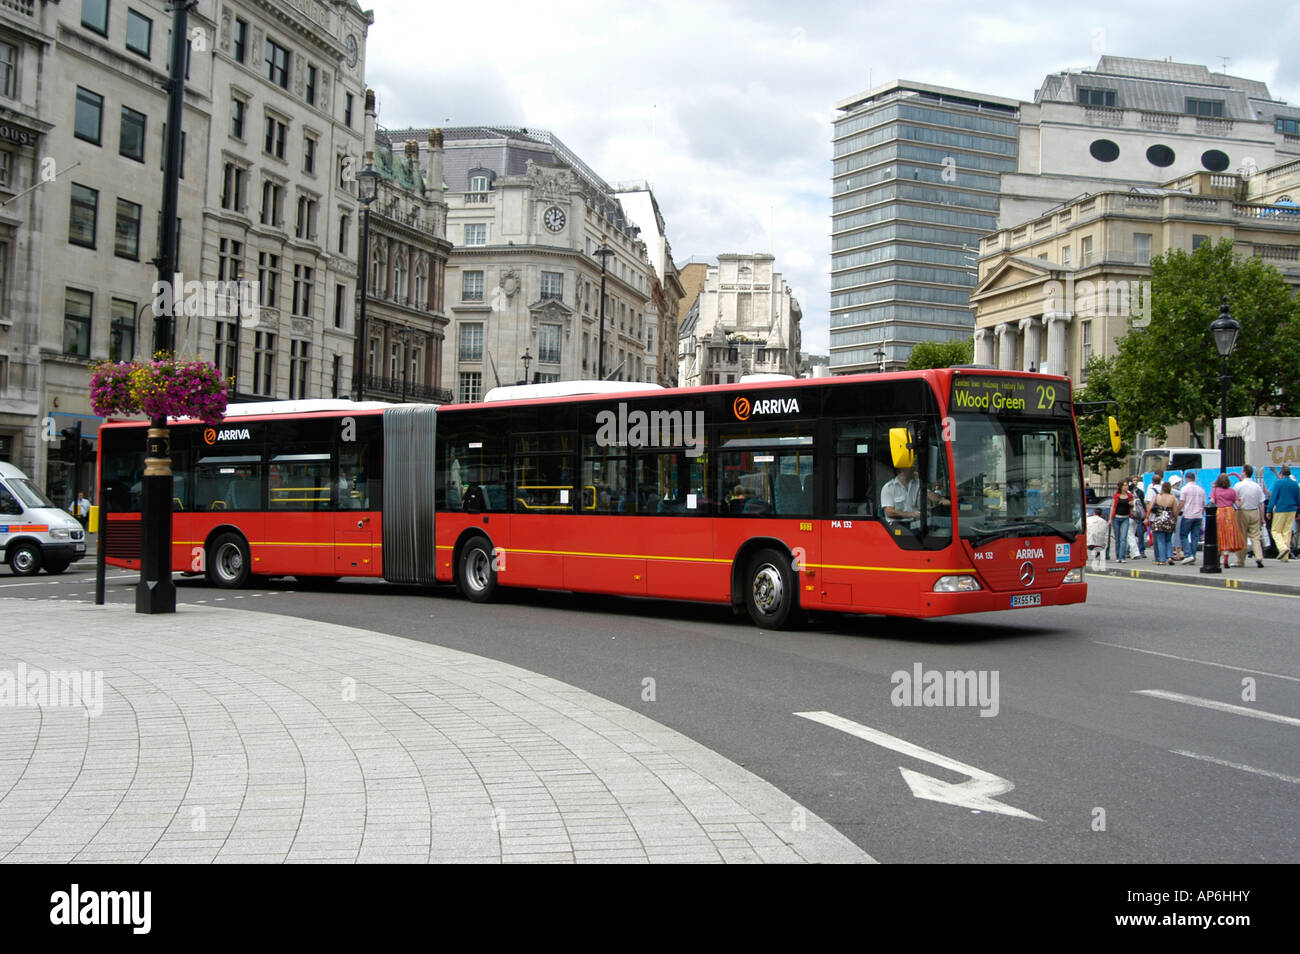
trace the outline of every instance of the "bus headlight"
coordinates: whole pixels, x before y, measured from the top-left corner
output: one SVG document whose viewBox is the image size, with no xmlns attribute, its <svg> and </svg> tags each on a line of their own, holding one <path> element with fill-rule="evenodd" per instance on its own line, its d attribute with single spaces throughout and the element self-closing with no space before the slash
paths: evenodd
<svg viewBox="0 0 1300 954">
<path fill-rule="evenodd" d="M 1083 567 L 1076 567 L 1068 571 L 1063 579 L 1063 583 L 1080 583 L 1084 582 L 1084 572 Z"/>
<path fill-rule="evenodd" d="M 933 592 L 963 592 L 980 591 L 982 587 L 977 579 L 972 575 L 950 575 L 939 578 L 933 586 Z"/>
</svg>

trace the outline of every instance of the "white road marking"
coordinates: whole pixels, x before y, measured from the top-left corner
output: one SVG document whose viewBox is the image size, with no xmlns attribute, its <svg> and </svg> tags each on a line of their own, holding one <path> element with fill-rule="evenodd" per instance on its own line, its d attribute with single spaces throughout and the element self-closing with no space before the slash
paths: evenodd
<svg viewBox="0 0 1300 954">
<path fill-rule="evenodd" d="M 1294 784 L 1300 784 L 1300 778 L 1276 773 L 1246 765 L 1227 761 L 1183 750 L 1169 750 L 1173 753 L 1199 760 L 1287 782 Z"/>
<path fill-rule="evenodd" d="M 1152 655 L 1219 668 L 1265 676 L 1296 682 L 1300 682 L 1300 677 L 1240 667 L 1161 652 L 1106 642 L 1098 640 L 1092 640 L 1095 644 Z"/>
<path fill-rule="evenodd" d="M 1205 708 L 1289 725 L 1300 726 L 1300 718 L 1291 717 L 1238 705 L 1225 703 L 1214 700 L 1161 690 L 1133 690 L 1134 693 Z"/>
<path fill-rule="evenodd" d="M 29 586 L 60 586 L 62 581 L 42 581 L 37 581 L 18 583 L 12 583 L 6 582 L 2 584 L 3 588 L 13 588 Z"/>
<path fill-rule="evenodd" d="M 901 767 L 900 772 L 915 797 L 952 804 L 974 810 L 991 812 L 1042 821 L 1037 816 L 997 801 L 996 797 L 1011 791 L 1014 783 L 993 774 L 931 751 L 883 732 L 825 711 L 795 712 L 794 715 L 835 728 L 861 739 L 910 757 L 968 777 L 967 781 L 957 784 L 947 782 Z"/>
</svg>

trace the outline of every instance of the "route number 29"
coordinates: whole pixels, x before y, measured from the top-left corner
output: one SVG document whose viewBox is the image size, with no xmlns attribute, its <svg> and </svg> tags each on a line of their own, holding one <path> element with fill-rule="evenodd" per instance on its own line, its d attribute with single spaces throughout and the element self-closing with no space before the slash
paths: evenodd
<svg viewBox="0 0 1300 954">
<path fill-rule="evenodd" d="M 1036 388 L 1038 395 L 1038 401 L 1037 408 L 1040 410 L 1050 410 L 1055 407 L 1056 399 L 1055 387 L 1050 385 L 1038 385 Z"/>
</svg>

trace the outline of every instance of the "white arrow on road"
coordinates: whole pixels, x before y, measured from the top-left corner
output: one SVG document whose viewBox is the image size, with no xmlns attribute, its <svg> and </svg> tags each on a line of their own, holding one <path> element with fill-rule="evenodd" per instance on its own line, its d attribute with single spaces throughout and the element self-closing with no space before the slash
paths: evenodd
<svg viewBox="0 0 1300 954">
<path fill-rule="evenodd" d="M 967 777 L 967 781 L 952 784 L 900 766 L 900 771 L 915 797 L 951 804 L 975 810 L 1042 821 L 1037 816 L 994 800 L 1013 789 L 1014 785 L 1008 780 L 926 749 L 881 731 L 825 711 L 793 713 L 794 715 L 835 728 L 861 739 Z"/>
</svg>

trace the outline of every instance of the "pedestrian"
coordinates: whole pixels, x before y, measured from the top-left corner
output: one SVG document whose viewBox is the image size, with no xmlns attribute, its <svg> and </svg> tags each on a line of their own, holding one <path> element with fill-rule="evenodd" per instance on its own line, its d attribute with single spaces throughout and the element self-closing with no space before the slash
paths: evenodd
<svg viewBox="0 0 1300 954">
<path fill-rule="evenodd" d="M 1185 475 L 1179 510 L 1179 527 L 1178 531 L 1181 547 L 1184 555 L 1182 561 L 1184 565 L 1195 563 L 1205 511 L 1206 494 L 1196 479 L 1195 471 L 1189 469 Z"/>
<path fill-rule="evenodd" d="M 1153 497 L 1150 514 L 1153 537 L 1154 563 L 1161 565 L 1173 565 L 1172 552 L 1172 539 L 1177 527 L 1177 518 L 1178 500 L 1173 494 L 1170 482 L 1166 481 L 1161 484 L 1158 493 Z"/>
<path fill-rule="evenodd" d="M 1253 478 L 1253 467 L 1247 463 L 1243 468 L 1243 478 L 1239 480 L 1234 488 L 1238 498 L 1238 518 L 1240 522 L 1242 533 L 1248 547 L 1253 547 L 1253 556 L 1258 567 L 1263 567 L 1263 546 L 1261 540 L 1261 528 L 1264 516 L 1265 491 Z"/>
<path fill-rule="evenodd" d="M 1090 512 L 1087 522 L 1087 546 L 1092 564 L 1096 568 L 1100 569 L 1104 559 L 1104 555 L 1108 544 L 1109 528 L 1106 520 L 1100 516 L 1100 508 L 1094 508 Z"/>
<path fill-rule="evenodd" d="M 83 492 L 78 491 L 76 499 L 69 508 L 69 512 L 73 514 L 84 528 L 87 524 L 91 506 L 89 500 L 85 497 Z"/>
<path fill-rule="evenodd" d="M 1215 482 L 1210 496 L 1217 508 L 1216 524 L 1218 535 L 1218 547 L 1223 556 L 1225 568 L 1229 566 L 1229 554 L 1236 554 L 1239 567 L 1244 566 L 1246 550 L 1244 538 L 1237 516 L 1236 508 L 1238 501 L 1237 494 L 1232 488 L 1227 474 L 1221 474 Z"/>
<path fill-rule="evenodd" d="M 1274 542 L 1278 550 L 1278 558 L 1280 562 L 1290 561 L 1292 540 L 1300 497 L 1300 484 L 1292 477 L 1290 467 L 1284 464 L 1279 471 L 1279 478 L 1275 484 L 1269 503 L 1270 512 L 1272 516 L 1271 525 Z"/>
<path fill-rule="evenodd" d="M 1136 476 L 1130 479 L 1130 489 L 1132 496 L 1132 520 L 1129 526 L 1134 538 L 1130 547 L 1131 551 L 1135 551 L 1139 559 L 1145 557 L 1146 545 L 1146 536 L 1147 508 L 1145 499 L 1146 491 L 1140 479 Z"/>
<path fill-rule="evenodd" d="M 1125 563 L 1128 553 L 1128 532 L 1134 497 L 1128 481 L 1122 479 L 1117 485 L 1112 501 L 1108 527 L 1114 525 L 1116 538 L 1115 551 L 1117 563 Z"/>
</svg>

